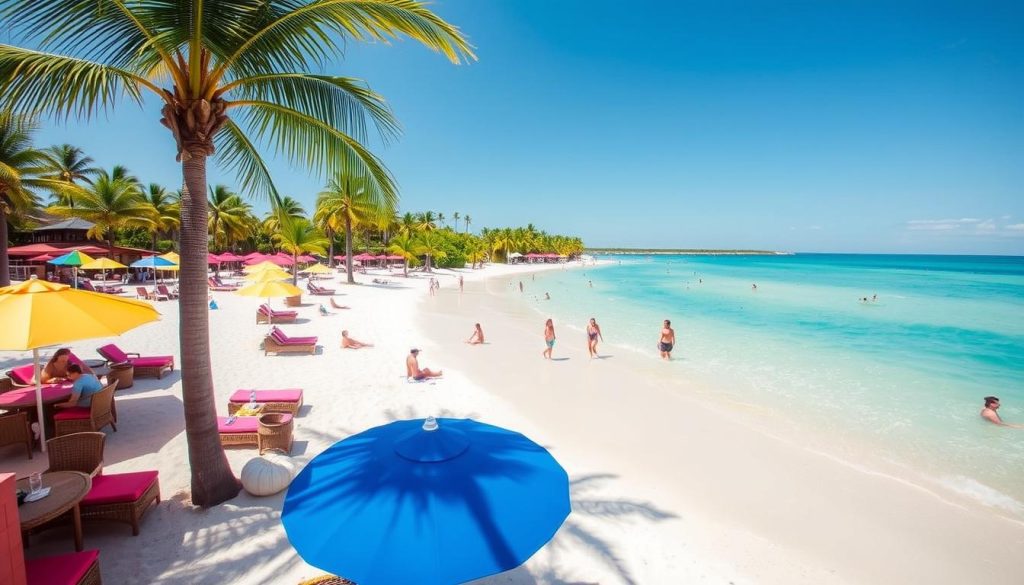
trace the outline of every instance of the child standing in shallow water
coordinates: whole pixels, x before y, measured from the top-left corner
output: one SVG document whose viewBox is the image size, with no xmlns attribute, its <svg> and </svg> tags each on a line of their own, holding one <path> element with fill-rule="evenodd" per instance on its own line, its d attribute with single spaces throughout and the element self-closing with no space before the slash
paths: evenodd
<svg viewBox="0 0 1024 585">
<path fill-rule="evenodd" d="M 542 356 L 547 359 L 551 359 L 552 353 L 556 338 L 552 319 L 547 319 L 544 330 L 544 336 L 546 348 L 542 353 Z"/>
</svg>

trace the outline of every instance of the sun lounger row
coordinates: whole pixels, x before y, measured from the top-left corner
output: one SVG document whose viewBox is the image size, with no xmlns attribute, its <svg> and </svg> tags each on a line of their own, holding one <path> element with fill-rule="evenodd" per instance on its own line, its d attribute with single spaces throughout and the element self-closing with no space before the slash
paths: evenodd
<svg viewBox="0 0 1024 585">
<path fill-rule="evenodd" d="M 229 397 L 228 408 L 229 415 L 233 415 L 246 404 L 253 402 L 264 405 L 262 411 L 267 413 L 274 412 L 285 413 L 296 415 L 303 404 L 303 389 L 292 388 L 294 389 L 267 389 L 263 390 L 245 389 L 239 389 Z"/>
<path fill-rule="evenodd" d="M 159 301 L 176 299 L 180 296 L 177 291 L 170 291 L 166 285 L 158 285 L 152 290 L 150 290 L 145 287 L 136 287 L 136 292 L 137 298 L 153 301 Z"/>
<path fill-rule="evenodd" d="M 208 278 L 208 285 L 210 290 L 217 291 L 234 291 L 238 289 L 238 286 L 228 285 L 222 282 L 218 279 L 212 278 Z"/>
<path fill-rule="evenodd" d="M 112 286 L 93 285 L 89 280 L 83 280 L 81 288 L 88 291 L 109 294 L 120 294 L 125 291 L 120 287 Z"/>
<path fill-rule="evenodd" d="M 137 353 L 127 353 L 123 351 L 115 344 L 109 344 L 96 349 L 98 353 L 107 361 L 109 365 L 121 363 L 128 363 L 133 366 L 135 375 L 141 377 L 154 376 L 160 379 L 165 372 L 174 371 L 174 357 L 169 355 L 165 356 L 141 356 Z"/>
<path fill-rule="evenodd" d="M 264 303 L 258 307 L 256 315 L 256 323 L 293 322 L 298 316 L 297 311 L 280 311 L 272 309 L 268 304 Z"/>
<path fill-rule="evenodd" d="M 273 327 L 270 333 L 264 338 L 264 349 L 265 355 L 271 353 L 315 353 L 318 338 L 314 336 L 310 337 L 289 337 L 277 327 Z"/>
</svg>

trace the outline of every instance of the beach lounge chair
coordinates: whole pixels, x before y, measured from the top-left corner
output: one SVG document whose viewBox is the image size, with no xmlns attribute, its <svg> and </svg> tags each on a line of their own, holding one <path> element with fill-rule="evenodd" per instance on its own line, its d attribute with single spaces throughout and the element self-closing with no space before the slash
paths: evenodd
<svg viewBox="0 0 1024 585">
<path fill-rule="evenodd" d="M 249 403 L 251 398 L 255 398 L 255 402 L 264 404 L 263 412 L 268 413 L 273 412 L 288 413 L 296 416 L 303 403 L 303 389 L 293 388 L 295 389 L 267 389 L 263 390 L 241 389 L 235 391 L 229 398 L 228 413 L 233 416 L 240 408 Z"/>
<path fill-rule="evenodd" d="M 173 371 L 174 367 L 174 357 L 169 355 L 165 356 L 141 356 L 137 353 L 127 353 L 123 351 L 115 344 L 109 344 L 96 349 L 98 353 L 111 365 L 121 363 L 130 363 L 134 368 L 134 375 L 141 377 L 154 376 L 158 378 L 162 378 L 163 373 Z"/>
<path fill-rule="evenodd" d="M 92 485 L 89 491 L 79 504 L 82 520 L 108 520 L 127 523 L 131 526 L 133 536 L 139 535 L 139 521 L 151 505 L 160 504 L 160 495 L 158 474 L 156 470 L 114 474 L 100 474 L 92 478 Z"/>
<path fill-rule="evenodd" d="M 87 550 L 87 551 L 58 555 L 41 557 L 25 560 L 26 585 L 100 585 L 101 579 L 98 561 L 99 550 Z"/>
<path fill-rule="evenodd" d="M 141 299 L 148 300 L 156 300 L 151 297 L 149 290 L 144 287 L 136 287 L 136 296 Z"/>
<path fill-rule="evenodd" d="M 221 284 L 212 278 L 208 278 L 208 285 L 210 290 L 217 291 L 235 291 L 239 287 Z"/>
<path fill-rule="evenodd" d="M 226 447 L 235 446 L 256 446 L 260 454 L 269 449 L 279 449 L 290 453 L 292 440 L 292 415 L 287 413 L 275 413 L 268 416 L 277 418 L 273 425 L 260 429 L 259 416 L 225 417 L 218 417 L 218 431 L 222 445 Z"/>
<path fill-rule="evenodd" d="M 168 289 L 166 285 L 159 285 L 155 288 L 157 288 L 158 293 L 165 296 L 169 299 L 176 299 L 180 296 L 175 292 L 173 292 Z"/>
<path fill-rule="evenodd" d="M 66 471 L 75 471 L 95 476 L 101 472 L 103 463 L 104 448 L 106 435 L 100 432 L 79 432 L 54 438 L 47 441 L 47 453 L 49 461 L 47 472 Z"/>
<path fill-rule="evenodd" d="M 264 303 L 258 307 L 256 315 L 256 323 L 263 323 L 286 322 L 294 322 L 298 315 L 298 311 L 278 311 L 271 308 L 268 304 Z"/>
<path fill-rule="evenodd" d="M 269 334 L 264 338 L 264 349 L 265 355 L 272 353 L 315 353 L 318 337 L 289 337 L 282 331 L 274 326 Z"/>
<path fill-rule="evenodd" d="M 32 459 L 33 441 L 33 435 L 29 426 L 28 415 L 24 412 L 16 412 L 16 413 L 0 416 L 0 447 L 16 444 L 21 444 L 25 446 L 29 458 Z"/>
<path fill-rule="evenodd" d="M 307 284 L 307 288 L 310 293 L 314 295 L 319 295 L 330 296 L 335 294 L 335 289 L 330 289 L 321 287 L 310 281 Z"/>
<path fill-rule="evenodd" d="M 14 387 L 23 387 L 34 386 L 34 364 L 27 364 L 12 369 L 6 372 L 7 375 Z M 69 354 L 68 362 L 77 364 L 85 369 L 83 362 L 76 356 L 72 353 Z M 49 384 L 44 384 L 43 387 L 51 386 Z M 44 367 L 45 361 L 40 367 Z"/>
<path fill-rule="evenodd" d="M 114 382 L 106 386 L 99 392 L 92 395 L 89 406 L 76 406 L 59 410 L 54 416 L 55 433 L 58 437 L 69 434 L 92 431 L 98 431 L 108 425 L 116 432 L 116 421 L 113 411 L 114 392 L 118 383 Z"/>
</svg>

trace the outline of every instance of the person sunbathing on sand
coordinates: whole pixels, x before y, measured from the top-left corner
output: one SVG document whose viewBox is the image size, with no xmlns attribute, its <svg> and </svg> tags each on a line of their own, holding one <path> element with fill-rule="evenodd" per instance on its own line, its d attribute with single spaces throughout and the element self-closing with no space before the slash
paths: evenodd
<svg viewBox="0 0 1024 585">
<path fill-rule="evenodd" d="M 989 396 L 984 398 L 985 405 L 980 414 L 981 414 L 982 418 L 1000 426 L 1015 428 L 1024 428 L 1024 426 L 1020 425 L 1006 423 L 1002 420 L 997 411 L 1000 406 L 1000 401 L 998 397 L 993 396 Z"/>
<path fill-rule="evenodd" d="M 471 344 L 484 344 L 484 335 L 480 324 L 476 322 L 474 331 L 469 339 L 467 339 L 466 343 Z"/>
<path fill-rule="evenodd" d="M 341 349 L 360 349 L 366 347 L 373 347 L 373 344 L 361 342 L 349 336 L 347 330 L 343 330 L 341 333 L 342 337 L 341 342 Z"/>
<path fill-rule="evenodd" d="M 418 381 L 424 380 L 428 378 L 432 378 L 441 377 L 443 373 L 441 370 L 435 372 L 427 368 L 420 369 L 418 362 L 418 354 L 420 350 L 415 348 L 410 350 L 410 355 L 406 358 L 407 372 L 407 376 L 412 379 Z"/>
</svg>

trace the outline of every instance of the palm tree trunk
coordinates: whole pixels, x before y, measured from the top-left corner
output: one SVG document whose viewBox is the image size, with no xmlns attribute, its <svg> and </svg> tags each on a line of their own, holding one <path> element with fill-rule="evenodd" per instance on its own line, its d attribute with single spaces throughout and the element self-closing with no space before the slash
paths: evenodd
<svg viewBox="0 0 1024 585">
<path fill-rule="evenodd" d="M 204 507 L 217 505 L 236 496 L 240 489 L 240 484 L 234 476 L 228 463 L 218 435 L 210 353 L 207 271 L 208 237 L 206 156 L 195 155 L 182 163 L 185 187 L 181 202 L 181 262 L 179 286 L 180 336 L 182 393 L 191 477 L 192 504 Z"/>
<path fill-rule="evenodd" d="M 352 252 L 352 231 L 351 218 L 346 215 L 345 220 L 345 228 L 346 236 L 345 240 L 346 260 L 347 282 L 350 284 L 354 284 Z"/>
<path fill-rule="evenodd" d="M 157 252 L 158 235 L 156 231 L 153 232 L 152 241 L 152 251 Z"/>
<path fill-rule="evenodd" d="M 405 260 L 404 258 L 403 269 L 404 277 L 408 278 L 408 269 L 409 261 L 407 257 Z"/>
<path fill-rule="evenodd" d="M 292 269 L 293 285 L 297 286 L 297 277 L 298 265 L 297 267 L 298 262 L 297 257 L 298 259 L 298 251 L 296 248 L 293 252 L 293 262 Z"/>
<path fill-rule="evenodd" d="M 333 230 L 327 229 L 326 233 L 329 239 L 328 264 L 328 268 L 333 268 L 334 264 L 334 247 L 335 241 L 334 234 Z"/>
<path fill-rule="evenodd" d="M 7 216 L 5 203 L 0 196 L 0 287 L 10 286 L 10 271 L 8 253 L 8 235 Z"/>
</svg>

